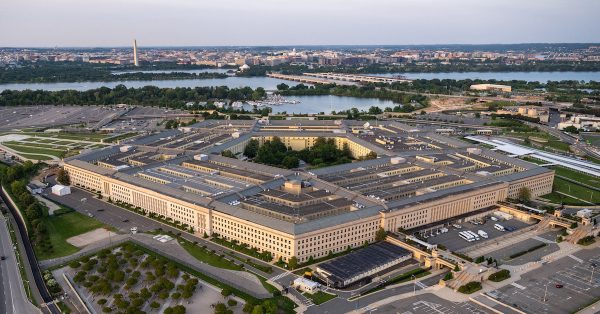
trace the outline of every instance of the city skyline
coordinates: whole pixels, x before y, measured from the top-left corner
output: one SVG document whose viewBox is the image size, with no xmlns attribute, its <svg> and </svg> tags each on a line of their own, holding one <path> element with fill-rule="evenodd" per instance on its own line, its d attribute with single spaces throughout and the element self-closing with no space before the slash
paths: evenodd
<svg viewBox="0 0 600 314">
<path fill-rule="evenodd" d="M 0 36 L 0 47 L 114 47 L 129 46 L 133 37 L 145 46 L 278 46 L 301 45 L 413 45 L 446 44 L 501 44 L 541 42 L 555 43 L 600 42 L 600 35 L 594 31 L 599 25 L 593 14 L 600 10 L 600 3 L 588 0 L 573 3 L 565 1 L 494 1 L 482 3 L 470 0 L 448 3 L 436 0 L 395 2 L 383 0 L 366 3 L 355 1 L 341 1 L 290 3 L 283 4 L 269 0 L 257 1 L 250 7 L 236 0 L 213 3 L 194 3 L 182 0 L 170 2 L 130 0 L 79 3 L 71 0 L 61 0 L 51 5 L 40 0 L 27 0 L 7 4 L 0 16 L 0 28 L 17 30 Z"/>
</svg>

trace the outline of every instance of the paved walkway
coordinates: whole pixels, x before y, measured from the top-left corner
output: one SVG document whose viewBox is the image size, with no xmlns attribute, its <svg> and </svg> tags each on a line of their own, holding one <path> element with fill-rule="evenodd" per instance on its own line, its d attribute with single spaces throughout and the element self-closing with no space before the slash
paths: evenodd
<svg viewBox="0 0 600 314">
<path fill-rule="evenodd" d="M 210 276 L 220 281 L 258 298 L 268 298 L 272 296 L 264 287 L 256 275 L 246 271 L 238 271 L 223 269 L 209 265 L 198 260 L 187 252 L 176 240 L 173 240 L 163 243 L 152 238 L 152 235 L 144 234 L 138 234 L 134 235 L 129 234 L 115 236 L 110 239 L 105 239 L 89 245 L 85 247 L 80 251 L 72 255 L 41 262 L 40 265 L 44 268 L 53 267 L 92 253 L 115 244 L 121 243 L 129 240 L 158 252 L 158 253 Z"/>
</svg>

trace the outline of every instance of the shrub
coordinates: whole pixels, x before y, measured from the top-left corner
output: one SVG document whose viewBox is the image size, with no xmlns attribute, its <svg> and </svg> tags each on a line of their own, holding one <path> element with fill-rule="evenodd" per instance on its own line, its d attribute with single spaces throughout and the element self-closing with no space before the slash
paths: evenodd
<svg viewBox="0 0 600 314">
<path fill-rule="evenodd" d="M 69 263 L 69 267 L 73 268 L 75 269 L 80 267 L 81 265 L 81 263 L 77 261 L 72 261 Z"/>
<path fill-rule="evenodd" d="M 509 278 L 511 277 L 510 272 L 510 271 L 506 269 L 503 269 L 490 275 L 488 279 L 491 281 L 495 282 L 499 282 Z"/>
<path fill-rule="evenodd" d="M 577 244 L 586 246 L 591 244 L 595 242 L 595 240 L 593 236 L 587 236 L 583 238 L 579 240 L 578 240 Z"/>
<path fill-rule="evenodd" d="M 470 282 L 458 288 L 458 292 L 460 292 L 464 294 L 471 294 L 477 291 L 482 289 L 482 286 L 480 282 Z"/>
<path fill-rule="evenodd" d="M 228 306 L 233 307 L 237 305 L 237 301 L 233 299 L 229 299 L 227 302 Z"/>
<path fill-rule="evenodd" d="M 453 276 L 452 272 L 448 272 L 444 277 L 443 279 L 444 281 L 448 281 L 452 279 L 453 279 Z"/>
</svg>

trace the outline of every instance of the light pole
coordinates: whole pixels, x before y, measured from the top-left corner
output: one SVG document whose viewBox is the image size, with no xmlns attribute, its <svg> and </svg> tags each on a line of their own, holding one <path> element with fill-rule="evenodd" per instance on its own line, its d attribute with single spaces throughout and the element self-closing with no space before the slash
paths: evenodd
<svg viewBox="0 0 600 314">
<path fill-rule="evenodd" d="M 592 282 L 595 269 L 595 267 L 596 266 L 592 265 L 592 269 L 590 278 L 589 283 L 591 284 Z"/>
<path fill-rule="evenodd" d="M 411 275 L 411 279 L 413 280 L 413 295 L 416 295 L 416 277 L 415 275 Z"/>
<path fill-rule="evenodd" d="M 547 292 L 548 284 L 549 283 L 547 283 L 546 282 L 544 295 L 543 302 L 546 303 Z"/>
</svg>

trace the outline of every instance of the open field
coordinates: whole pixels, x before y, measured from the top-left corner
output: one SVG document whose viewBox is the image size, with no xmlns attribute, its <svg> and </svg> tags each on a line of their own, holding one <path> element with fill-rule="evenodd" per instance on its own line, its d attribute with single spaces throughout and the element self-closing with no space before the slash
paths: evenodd
<svg viewBox="0 0 600 314">
<path fill-rule="evenodd" d="M 39 260 L 49 259 L 69 255 L 77 252 L 79 249 L 67 242 L 67 239 L 96 229 L 104 227 L 103 223 L 74 211 L 56 216 L 50 216 L 43 218 L 45 221 L 48 229 L 49 239 L 52 244 L 53 249 L 52 252 L 43 251 L 36 247 L 36 254 Z"/>
<path fill-rule="evenodd" d="M 559 178 L 554 178 L 554 192 L 541 197 L 551 201 L 555 203 L 559 203 L 563 202 L 568 205 L 590 205 L 588 202 L 594 203 L 600 203 L 600 192 L 589 189 L 567 181 Z M 556 192 L 561 192 L 574 197 L 574 198 L 566 197 Z M 586 202 L 577 199 L 576 198 L 582 199 L 588 201 Z"/>
<path fill-rule="evenodd" d="M 20 153 L 31 154 L 37 155 L 42 154 L 54 156 L 60 158 L 62 158 L 65 154 L 65 152 L 63 151 L 52 149 L 36 148 L 19 145 L 9 144 L 6 143 L 2 145 L 4 145 L 7 147 L 12 149 Z M 45 158 L 43 159 L 47 159 L 49 158 Z"/>
<path fill-rule="evenodd" d="M 556 175 L 562 176 L 592 186 L 600 187 L 600 178 L 598 178 L 579 172 L 562 167 L 552 167 L 555 171 Z"/>
</svg>

